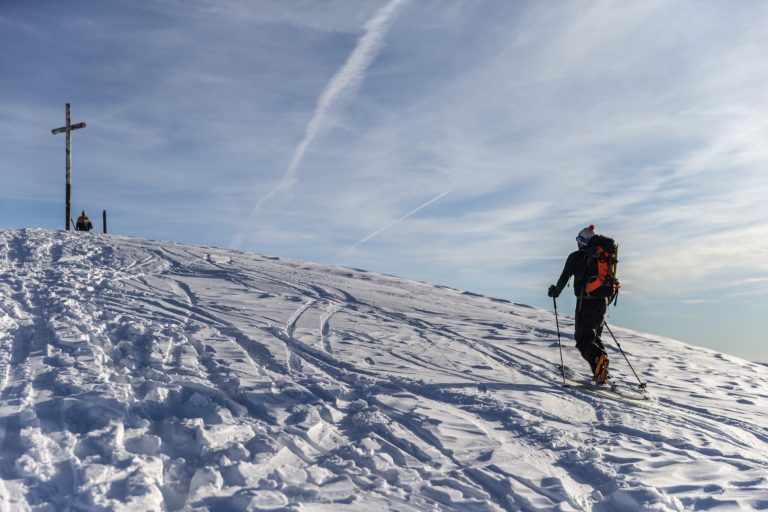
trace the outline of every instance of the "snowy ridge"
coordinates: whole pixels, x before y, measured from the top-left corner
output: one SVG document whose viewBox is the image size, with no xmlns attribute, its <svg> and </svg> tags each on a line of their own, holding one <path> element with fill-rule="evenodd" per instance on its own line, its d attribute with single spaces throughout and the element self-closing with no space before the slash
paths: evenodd
<svg viewBox="0 0 768 512">
<path fill-rule="evenodd" d="M 445 288 L 365 272 L 218 249 L 119 237 L 33 230 L 0 232 L 0 510 L 476 510 L 641 510 L 768 509 L 768 367 L 692 346 L 615 327 L 614 332 L 653 394 L 648 408 L 561 386 L 553 313 Z M 571 378 L 583 377 L 585 368 L 571 342 L 572 319 L 561 318 L 565 362 Z M 610 340 L 611 369 L 616 380 L 632 385 L 634 378 Z"/>
</svg>

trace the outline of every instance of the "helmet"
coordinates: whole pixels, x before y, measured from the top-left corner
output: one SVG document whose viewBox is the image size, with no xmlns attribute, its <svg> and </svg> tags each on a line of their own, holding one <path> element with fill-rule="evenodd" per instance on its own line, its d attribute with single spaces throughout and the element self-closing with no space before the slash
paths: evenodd
<svg viewBox="0 0 768 512">
<path fill-rule="evenodd" d="M 595 225 L 589 225 L 589 226 L 581 230 L 577 236 L 576 239 L 579 245 L 586 246 L 591 238 L 595 235 Z"/>
<path fill-rule="evenodd" d="M 82 212 L 82 215 L 86 215 L 86 213 L 84 209 Z"/>
</svg>

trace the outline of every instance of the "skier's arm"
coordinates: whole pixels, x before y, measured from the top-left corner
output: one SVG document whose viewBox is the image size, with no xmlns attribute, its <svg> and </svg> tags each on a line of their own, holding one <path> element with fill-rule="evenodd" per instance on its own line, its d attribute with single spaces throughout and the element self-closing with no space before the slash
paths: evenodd
<svg viewBox="0 0 768 512">
<path fill-rule="evenodd" d="M 570 277 L 575 274 L 575 261 L 574 254 L 571 254 L 567 259 L 564 266 L 562 273 L 555 286 L 555 296 L 559 296 L 559 295 L 568 283 Z"/>
</svg>

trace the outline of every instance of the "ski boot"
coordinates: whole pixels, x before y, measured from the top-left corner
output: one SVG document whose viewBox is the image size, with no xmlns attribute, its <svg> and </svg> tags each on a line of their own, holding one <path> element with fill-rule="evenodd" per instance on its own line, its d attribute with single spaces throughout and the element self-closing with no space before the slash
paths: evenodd
<svg viewBox="0 0 768 512">
<path fill-rule="evenodd" d="M 603 385 L 607 382 L 608 376 L 608 371 L 609 361 L 607 356 L 605 353 L 601 353 L 596 359 L 593 378 L 594 382 L 598 385 Z"/>
</svg>

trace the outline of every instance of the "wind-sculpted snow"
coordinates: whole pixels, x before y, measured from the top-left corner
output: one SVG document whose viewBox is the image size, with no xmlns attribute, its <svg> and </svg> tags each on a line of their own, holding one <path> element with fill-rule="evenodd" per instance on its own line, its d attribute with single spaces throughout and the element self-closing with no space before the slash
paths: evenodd
<svg viewBox="0 0 768 512">
<path fill-rule="evenodd" d="M 552 313 L 500 300 L 351 269 L 336 268 L 233 251 L 119 237 L 33 230 L 0 232 L 0 510 L 302 510 L 491 511 L 514 510 L 765 510 L 768 500 L 768 367 L 662 338 L 614 328 L 627 355 L 648 383 L 651 397 L 643 406 L 560 385 L 557 337 Z M 566 366 L 572 379 L 586 378 L 586 367 L 571 344 L 572 319 L 561 318 Z M 609 341 L 613 378 L 630 386 L 636 381 L 620 354 Z"/>
</svg>

